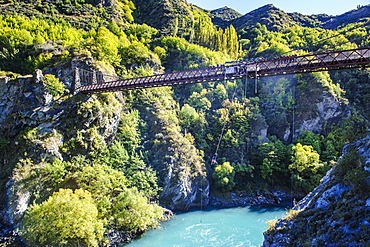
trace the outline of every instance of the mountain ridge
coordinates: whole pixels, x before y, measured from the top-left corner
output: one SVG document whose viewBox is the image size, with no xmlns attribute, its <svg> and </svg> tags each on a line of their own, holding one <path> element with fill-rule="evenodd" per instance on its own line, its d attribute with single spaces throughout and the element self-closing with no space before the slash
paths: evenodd
<svg viewBox="0 0 370 247">
<path fill-rule="evenodd" d="M 264 5 L 245 14 L 241 14 L 237 11 L 227 6 L 211 10 L 204 9 L 194 4 L 189 3 L 185 0 L 148 1 L 138 0 L 133 0 L 137 8 L 134 12 L 135 17 L 142 23 L 152 26 L 160 30 L 163 34 L 168 35 L 172 33 L 174 24 L 184 29 L 188 29 L 192 27 L 196 21 L 194 11 L 202 11 L 210 17 L 214 25 L 223 28 L 233 25 L 239 34 L 245 32 L 254 28 L 257 23 L 265 25 L 269 31 L 281 31 L 289 27 L 296 25 L 304 27 L 316 28 L 317 27 L 327 29 L 334 29 L 347 22 L 351 23 L 363 18 L 370 18 L 370 5 L 360 6 L 357 8 L 336 16 L 325 14 L 321 14 L 307 15 L 296 12 L 288 13 L 272 4 Z M 189 30 L 184 32 L 185 36 L 189 35 Z"/>
<path fill-rule="evenodd" d="M 288 13 L 278 8 L 272 4 L 268 4 L 229 21 L 229 24 L 233 25 L 239 31 L 243 29 L 250 29 L 258 22 L 266 26 L 269 31 L 281 31 L 286 26 L 299 25 L 305 27 L 319 27 L 327 29 L 334 29 L 345 23 L 351 23 L 363 18 L 370 17 L 370 5 L 362 6 L 339 15 L 333 16 L 325 14 L 306 15 L 298 13 L 299 12 Z"/>
</svg>

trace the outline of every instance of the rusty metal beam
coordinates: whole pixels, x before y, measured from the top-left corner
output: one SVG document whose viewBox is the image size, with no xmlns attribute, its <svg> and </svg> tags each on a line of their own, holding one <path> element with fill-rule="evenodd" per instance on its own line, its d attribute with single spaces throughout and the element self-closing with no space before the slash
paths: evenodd
<svg viewBox="0 0 370 247">
<path fill-rule="evenodd" d="M 322 71 L 343 69 L 364 68 L 370 66 L 370 47 L 349 50 L 329 52 L 299 56 L 288 56 L 267 60 L 260 60 L 251 62 L 243 60 L 234 62 L 219 66 L 200 69 L 164 74 L 142 77 L 118 80 L 100 83 L 83 85 L 78 90 L 83 93 L 93 93 L 119 91 L 126 90 L 164 86 L 170 86 L 184 84 L 188 84 L 236 79 L 261 77 Z"/>
</svg>

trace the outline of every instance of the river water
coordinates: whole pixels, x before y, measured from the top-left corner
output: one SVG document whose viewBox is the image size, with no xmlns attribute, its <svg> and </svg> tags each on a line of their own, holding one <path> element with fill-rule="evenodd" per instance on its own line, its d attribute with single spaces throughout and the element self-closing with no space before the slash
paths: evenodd
<svg viewBox="0 0 370 247">
<path fill-rule="evenodd" d="M 287 206 L 282 207 L 242 207 L 223 209 L 217 209 L 202 211 L 193 211 L 185 213 L 176 214 L 174 218 L 166 222 L 163 222 L 161 228 L 148 231 L 140 238 L 124 246 L 126 247 L 209 247 L 227 247 L 244 246 L 242 247 L 260 246 L 263 241 L 263 233 L 268 227 L 266 222 L 273 219 L 278 219 L 285 215 Z"/>
</svg>

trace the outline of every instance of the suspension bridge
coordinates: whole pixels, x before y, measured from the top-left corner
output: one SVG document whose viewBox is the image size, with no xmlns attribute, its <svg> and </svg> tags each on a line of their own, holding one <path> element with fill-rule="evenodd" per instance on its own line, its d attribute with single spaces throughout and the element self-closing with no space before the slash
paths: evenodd
<svg viewBox="0 0 370 247">
<path fill-rule="evenodd" d="M 200 69 L 177 72 L 134 78 L 130 78 L 120 79 L 114 78 L 110 80 L 109 77 L 95 73 L 91 76 L 84 76 L 79 78 L 81 85 L 77 90 L 82 93 L 93 93 L 110 92 L 135 89 L 198 83 L 207 82 L 251 78 L 255 79 L 262 77 L 291 74 L 304 73 L 333 70 L 363 68 L 370 67 L 370 47 L 369 47 L 348 50 L 334 51 L 305 55 L 299 56 L 295 55 L 289 56 L 282 56 L 271 59 L 242 60 L 230 62 L 222 65 Z"/>
</svg>

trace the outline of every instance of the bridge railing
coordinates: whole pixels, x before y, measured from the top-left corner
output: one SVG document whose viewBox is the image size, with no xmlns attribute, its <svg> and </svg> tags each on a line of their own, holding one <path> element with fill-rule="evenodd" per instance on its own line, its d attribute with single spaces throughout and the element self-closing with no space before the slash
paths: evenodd
<svg viewBox="0 0 370 247">
<path fill-rule="evenodd" d="M 167 86 L 224 80 L 231 79 L 250 78 L 299 73 L 303 73 L 336 69 L 355 68 L 368 67 L 370 64 L 370 47 L 341 51 L 336 51 L 314 54 L 310 54 L 299 56 L 294 55 L 290 56 L 286 56 L 268 60 L 264 60 L 244 61 L 246 60 L 237 61 L 218 66 L 200 69 L 148 76 L 144 77 L 122 79 L 98 83 L 93 83 L 81 86 L 80 91 L 85 93 L 94 92 L 116 91 L 152 87 Z"/>
</svg>

